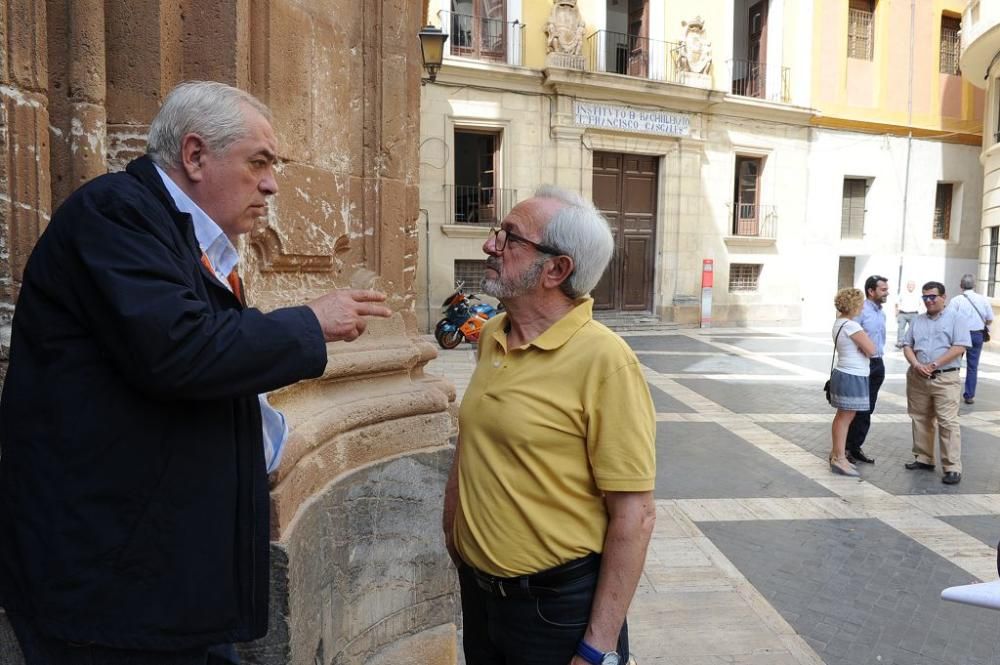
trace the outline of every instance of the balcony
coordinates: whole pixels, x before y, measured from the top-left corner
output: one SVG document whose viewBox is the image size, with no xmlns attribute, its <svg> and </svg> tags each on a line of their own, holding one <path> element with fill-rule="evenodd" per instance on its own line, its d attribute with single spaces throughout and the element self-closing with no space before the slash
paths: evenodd
<svg viewBox="0 0 1000 665">
<path fill-rule="evenodd" d="M 737 203 L 733 207 L 731 234 L 725 238 L 727 245 L 750 245 L 761 246 L 774 244 L 776 240 L 777 224 L 777 206 Z"/>
<path fill-rule="evenodd" d="M 674 56 L 680 47 L 679 43 L 654 40 L 635 35 L 599 30 L 590 35 L 586 41 L 587 66 L 590 71 L 613 73 L 659 81 L 678 82 Z"/>
<path fill-rule="evenodd" d="M 789 80 L 789 68 L 785 67 L 775 68 L 769 68 L 765 63 L 749 60 L 728 60 L 728 64 L 732 75 L 732 93 L 736 95 L 786 103 L 790 101 Z"/>
<path fill-rule="evenodd" d="M 485 226 L 496 226 L 517 202 L 517 190 L 513 189 L 460 185 L 445 185 L 446 224 L 463 224 Z"/>
<path fill-rule="evenodd" d="M 963 13 L 960 36 L 961 44 L 961 54 L 960 69 L 965 75 L 965 80 L 980 88 L 987 88 L 989 71 L 994 65 L 995 55 L 1000 49 L 1000 4 L 993 0 L 970 0 Z"/>
<path fill-rule="evenodd" d="M 496 62 L 519 66 L 523 63 L 523 53 L 524 45 L 523 34 L 525 25 L 517 21 L 509 22 L 495 19 L 481 18 L 442 10 L 439 15 L 443 31 L 450 35 L 446 45 L 451 56 L 490 62 Z"/>
</svg>

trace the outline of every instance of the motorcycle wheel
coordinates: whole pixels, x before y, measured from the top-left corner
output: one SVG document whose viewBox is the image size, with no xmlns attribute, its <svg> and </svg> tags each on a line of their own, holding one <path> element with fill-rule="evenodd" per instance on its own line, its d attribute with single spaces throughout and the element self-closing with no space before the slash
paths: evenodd
<svg viewBox="0 0 1000 665">
<path fill-rule="evenodd" d="M 444 331 L 437 335 L 437 340 L 440 346 L 445 349 L 454 349 L 460 344 L 463 338 L 461 331 L 457 330 L 451 331 Z"/>
</svg>

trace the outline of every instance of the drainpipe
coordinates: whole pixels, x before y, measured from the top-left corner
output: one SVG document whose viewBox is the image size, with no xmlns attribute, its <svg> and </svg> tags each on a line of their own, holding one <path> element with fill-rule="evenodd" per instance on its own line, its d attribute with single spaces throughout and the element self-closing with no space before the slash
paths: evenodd
<svg viewBox="0 0 1000 665">
<path fill-rule="evenodd" d="M 426 314 L 426 328 L 428 332 L 432 332 L 431 319 L 430 296 L 430 260 L 431 254 L 429 228 L 429 210 L 421 207 L 418 211 L 423 214 L 424 219 L 425 243 L 425 292 Z"/>
<path fill-rule="evenodd" d="M 905 239 L 907 219 L 908 197 L 910 178 L 910 170 L 913 134 L 912 129 L 913 81 L 914 67 L 913 69 L 914 50 L 915 20 L 915 0 L 911 0 L 910 7 L 910 44 L 908 74 L 908 131 L 904 180 L 903 203 L 901 229 L 899 267 L 897 281 L 897 293 L 901 290 L 905 252 Z"/>
</svg>

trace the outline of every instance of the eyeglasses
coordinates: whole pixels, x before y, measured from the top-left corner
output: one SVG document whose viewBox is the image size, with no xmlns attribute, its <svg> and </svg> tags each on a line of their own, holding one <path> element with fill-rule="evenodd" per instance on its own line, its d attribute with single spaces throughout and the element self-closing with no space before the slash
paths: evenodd
<svg viewBox="0 0 1000 665">
<path fill-rule="evenodd" d="M 504 252 L 509 240 L 526 244 L 531 246 L 540 252 L 556 256 L 565 254 L 558 249 L 550 246 L 534 242 L 512 232 L 502 228 L 491 228 L 490 233 L 495 239 L 495 247 L 497 252 Z"/>
<path fill-rule="evenodd" d="M 942 296 L 940 296 L 936 294 L 929 294 L 927 295 L 922 295 L 921 297 L 924 302 L 933 302 L 933 301 Z"/>
</svg>

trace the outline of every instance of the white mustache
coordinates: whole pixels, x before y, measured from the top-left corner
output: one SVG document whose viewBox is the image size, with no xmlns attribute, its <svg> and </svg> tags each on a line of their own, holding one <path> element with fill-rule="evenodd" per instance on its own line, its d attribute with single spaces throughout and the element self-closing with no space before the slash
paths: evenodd
<svg viewBox="0 0 1000 665">
<path fill-rule="evenodd" d="M 485 266 L 499 273 L 500 271 L 500 261 L 494 257 L 490 257 L 485 261 Z"/>
</svg>

